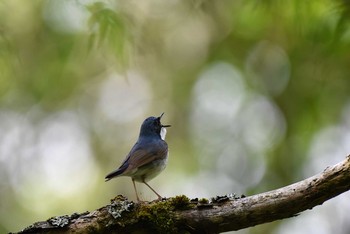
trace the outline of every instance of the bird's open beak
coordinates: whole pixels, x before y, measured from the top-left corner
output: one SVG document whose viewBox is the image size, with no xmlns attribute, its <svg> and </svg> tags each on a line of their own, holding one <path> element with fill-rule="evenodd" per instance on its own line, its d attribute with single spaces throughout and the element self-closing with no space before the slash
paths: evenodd
<svg viewBox="0 0 350 234">
<path fill-rule="evenodd" d="M 167 127 L 171 127 L 171 125 L 162 125 L 160 126 L 166 128 Z M 160 121 L 161 119 L 164 114 L 164 112 L 158 117 L 159 119 Z"/>
</svg>

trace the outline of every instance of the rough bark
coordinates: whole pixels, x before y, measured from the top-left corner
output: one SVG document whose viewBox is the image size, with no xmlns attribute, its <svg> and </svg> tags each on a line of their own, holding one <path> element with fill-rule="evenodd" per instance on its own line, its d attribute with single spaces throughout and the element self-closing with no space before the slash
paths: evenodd
<svg viewBox="0 0 350 234">
<path fill-rule="evenodd" d="M 118 196 L 112 200 L 110 204 L 95 211 L 51 218 L 45 221 L 35 223 L 19 233 L 216 233 L 233 230 L 237 230 L 298 215 L 302 211 L 312 208 L 350 189 L 350 155 L 345 160 L 333 166 L 326 168 L 322 173 L 285 187 L 271 191 L 247 197 L 238 197 L 234 195 L 219 196 L 211 199 L 189 199 L 183 195 L 157 202 L 135 204 L 122 196 Z"/>
</svg>

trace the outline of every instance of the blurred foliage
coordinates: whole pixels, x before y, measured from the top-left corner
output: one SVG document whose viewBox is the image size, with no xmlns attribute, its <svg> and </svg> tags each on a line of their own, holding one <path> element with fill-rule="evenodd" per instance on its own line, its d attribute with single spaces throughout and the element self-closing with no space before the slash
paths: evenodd
<svg viewBox="0 0 350 234">
<path fill-rule="evenodd" d="M 349 153 L 350 75 L 350 8 L 347 1 L 282 1 L 193 1 L 44 0 L 26 1 L 0 1 L 0 177 L 0 232 L 16 231 L 35 221 L 56 215 L 95 209 L 119 192 L 134 197 L 130 179 L 122 179 L 107 183 L 103 182 L 104 175 L 120 163 L 136 139 L 140 124 L 145 117 L 165 112 L 164 121 L 174 126 L 168 131 L 167 141 L 170 147 L 170 159 L 168 167 L 153 183 L 169 197 L 183 193 L 190 196 L 212 196 L 232 192 L 250 194 L 277 188 L 309 176 Z M 288 233 L 288 220 L 244 230 L 242 233 Z M 349 233 L 349 227 L 336 223 L 329 226 L 326 232 Z M 330 212 L 342 220 L 340 205 L 335 204 Z M 145 188 L 145 199 L 153 199 Z M 316 229 L 306 229 L 310 232 L 318 233 Z M 303 214 L 296 219 L 303 220 Z"/>
<path fill-rule="evenodd" d="M 130 42 L 131 44 L 132 37 L 128 36 L 125 24 L 127 24 L 126 20 L 123 20 L 122 13 L 106 7 L 102 2 L 97 2 L 87 6 L 87 8 L 91 14 L 88 23 L 89 28 L 91 32 L 90 34 L 89 49 L 93 48 L 94 46 L 99 47 L 106 41 L 107 47 L 111 49 L 113 54 L 119 58 L 119 65 L 123 67 L 127 67 L 127 56 L 128 54 L 126 50 Z"/>
</svg>

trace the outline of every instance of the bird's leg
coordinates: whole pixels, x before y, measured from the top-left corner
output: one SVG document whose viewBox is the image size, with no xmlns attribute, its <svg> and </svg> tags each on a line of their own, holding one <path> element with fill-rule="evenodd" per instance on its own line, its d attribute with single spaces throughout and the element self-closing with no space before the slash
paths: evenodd
<svg viewBox="0 0 350 234">
<path fill-rule="evenodd" d="M 134 179 L 132 179 L 133 184 L 136 195 L 137 201 L 140 202 L 140 199 L 139 199 L 136 187 Z"/>
<path fill-rule="evenodd" d="M 162 196 L 157 193 L 153 188 L 144 181 L 142 182 L 149 187 L 158 197 L 158 200 L 162 201 L 160 200 L 162 200 Z"/>
</svg>

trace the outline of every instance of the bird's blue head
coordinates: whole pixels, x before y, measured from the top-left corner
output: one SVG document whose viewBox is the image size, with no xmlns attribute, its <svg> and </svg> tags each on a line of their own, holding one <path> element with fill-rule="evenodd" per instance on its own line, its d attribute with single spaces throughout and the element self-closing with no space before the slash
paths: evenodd
<svg viewBox="0 0 350 234">
<path fill-rule="evenodd" d="M 140 137 L 143 136 L 153 136 L 151 135 L 162 137 L 160 138 L 164 138 L 161 136 L 162 130 L 162 128 L 170 127 L 172 125 L 162 125 L 160 121 L 161 121 L 161 119 L 164 114 L 163 112 L 159 117 L 149 117 L 146 119 L 144 121 L 141 127 L 140 133 Z"/>
</svg>

